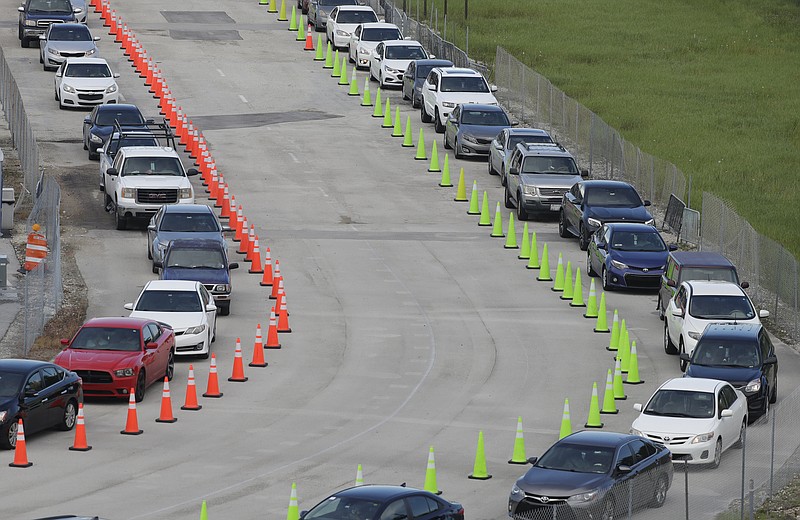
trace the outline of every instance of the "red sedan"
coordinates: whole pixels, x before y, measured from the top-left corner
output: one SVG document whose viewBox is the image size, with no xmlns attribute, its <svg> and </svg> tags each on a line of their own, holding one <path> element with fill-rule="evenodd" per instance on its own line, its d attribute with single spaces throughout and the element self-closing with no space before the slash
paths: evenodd
<svg viewBox="0 0 800 520">
<path fill-rule="evenodd" d="M 55 357 L 55 363 L 78 374 L 82 378 L 84 396 L 129 398 L 130 389 L 134 387 L 136 402 L 142 401 L 147 387 L 165 377 L 171 380 L 174 372 L 175 335 L 172 329 L 165 324 L 149 319 L 122 317 L 92 318 L 85 322 L 71 340 L 62 339 L 61 343 L 67 347 Z"/>
</svg>

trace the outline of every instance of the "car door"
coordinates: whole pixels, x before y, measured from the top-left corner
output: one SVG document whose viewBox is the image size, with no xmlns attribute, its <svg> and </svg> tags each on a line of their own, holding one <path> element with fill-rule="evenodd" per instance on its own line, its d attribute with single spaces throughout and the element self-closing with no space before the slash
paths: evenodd
<svg viewBox="0 0 800 520">
<path fill-rule="evenodd" d="M 683 323 L 683 316 L 685 313 L 688 300 L 688 288 L 683 284 L 678 290 L 667 306 L 665 317 L 667 321 L 668 329 L 670 338 L 674 344 L 679 348 L 680 339 Z M 680 311 L 680 315 L 675 315 L 676 311 Z"/>
<path fill-rule="evenodd" d="M 164 368 L 161 364 L 157 350 L 153 349 L 147 349 L 146 346 L 149 343 L 154 342 L 158 339 L 150 325 L 146 324 L 140 331 L 140 337 L 142 348 L 142 363 L 145 370 L 146 378 L 146 385 L 148 386 L 152 383 L 162 378 L 164 373 Z"/>
<path fill-rule="evenodd" d="M 521 181 L 519 171 L 521 164 L 522 154 L 516 149 L 512 154 L 506 170 L 506 182 L 509 195 L 521 205 L 521 201 L 519 195 L 519 188 Z M 512 169 L 517 173 L 511 173 Z"/>
<path fill-rule="evenodd" d="M 435 99 L 438 82 L 438 73 L 433 69 L 428 75 L 422 87 L 422 102 L 425 113 L 432 116 L 434 114 L 435 106 Z"/>
<path fill-rule="evenodd" d="M 445 142 L 449 142 L 454 148 L 458 145 L 457 140 L 457 136 L 460 124 L 460 119 L 462 111 L 462 105 L 457 105 L 451 113 L 445 124 L 445 134 L 444 138 Z"/>
<path fill-rule="evenodd" d="M 383 50 L 384 45 L 381 43 L 379 43 L 372 52 L 369 59 L 370 75 L 374 78 L 379 80 L 380 62 L 380 57 Z"/>
<path fill-rule="evenodd" d="M 44 388 L 43 376 L 40 369 L 30 374 L 26 382 L 23 390 L 24 394 L 21 415 L 23 419 L 24 426 L 26 433 L 33 433 L 41 430 L 47 427 L 49 420 L 47 407 L 49 399 L 41 392 Z"/>
<path fill-rule="evenodd" d="M 576 183 L 570 190 L 565 193 L 562 205 L 562 209 L 564 213 L 566 223 L 568 228 L 573 229 L 577 232 L 582 213 L 581 205 L 583 204 L 583 200 L 582 183 Z"/>
<path fill-rule="evenodd" d="M 89 146 L 89 137 L 90 131 L 96 119 L 99 104 L 98 106 L 94 107 L 89 115 L 84 118 L 82 130 L 84 146 Z"/>
<path fill-rule="evenodd" d="M 761 352 L 762 370 L 764 371 L 768 384 L 768 388 L 767 397 L 769 398 L 774 388 L 776 388 L 777 368 L 777 363 L 764 365 L 764 360 L 775 355 L 774 351 L 774 347 L 765 329 L 761 328 L 759 335 L 759 344 Z"/>
<path fill-rule="evenodd" d="M 61 423 L 63 416 L 63 411 L 70 397 L 68 389 L 62 382 L 64 373 L 59 371 L 54 367 L 44 367 L 41 371 L 43 383 L 43 388 L 40 393 L 42 396 L 42 403 L 46 410 L 46 424 L 44 428 L 56 426 Z"/>
<path fill-rule="evenodd" d="M 416 65 L 415 61 L 411 61 L 403 75 L 403 80 L 402 91 L 403 95 L 408 97 L 413 102 L 413 88 L 416 76 Z"/>
<path fill-rule="evenodd" d="M 163 218 L 166 206 L 161 206 L 153 217 L 148 225 L 147 231 L 148 235 L 148 247 L 151 258 L 154 251 L 154 243 Z"/>
<path fill-rule="evenodd" d="M 655 486 L 660 473 L 654 463 L 654 457 L 657 452 L 655 448 L 644 440 L 636 440 L 628 443 L 634 455 L 635 461 L 632 479 L 633 497 L 635 506 L 640 501 L 646 500 L 654 495 Z"/>
<path fill-rule="evenodd" d="M 331 45 L 335 47 L 333 36 L 335 29 L 335 20 L 340 8 L 336 7 L 329 13 L 327 21 L 326 28 L 327 39 L 331 42 Z"/>
<path fill-rule="evenodd" d="M 611 231 L 607 226 L 603 225 L 593 234 L 591 244 L 589 250 L 590 260 L 592 263 L 592 267 L 595 272 L 600 273 L 602 272 L 602 268 L 605 264 L 612 238 Z"/>
<path fill-rule="evenodd" d="M 363 27 L 362 25 L 358 25 L 351 35 L 348 45 L 348 51 L 350 59 L 357 63 L 357 48 L 360 38 Z"/>
<path fill-rule="evenodd" d="M 611 492 L 615 501 L 617 511 L 627 511 L 628 497 L 632 490 L 629 486 L 633 486 L 633 480 L 637 474 L 636 463 L 636 458 L 631 447 L 631 442 L 623 445 L 618 449 L 612 471 L 612 476 L 614 484 Z M 620 466 L 628 466 L 631 470 L 627 472 L 619 470 Z"/>
<path fill-rule="evenodd" d="M 405 500 L 401 498 L 393 501 L 388 504 L 380 515 L 379 520 L 409 520 L 409 515 Z"/>
<path fill-rule="evenodd" d="M 715 430 L 722 436 L 723 451 L 733 444 L 738 436 L 739 428 L 741 424 L 741 418 L 737 416 L 736 410 L 734 408 L 736 401 L 736 394 L 728 384 L 719 386 L 717 397 L 717 406 L 716 415 L 718 426 Z M 735 414 L 731 417 L 722 417 L 722 410 L 730 409 Z M 726 389 L 730 389 L 733 394 L 732 396 L 728 393 Z"/>
<path fill-rule="evenodd" d="M 661 285 L 659 293 L 659 303 L 661 309 L 666 309 L 669 301 L 674 295 L 676 289 L 675 289 L 669 285 L 669 280 L 676 284 L 677 284 L 678 267 L 673 256 L 669 255 L 666 268 L 662 276 Z"/>
<path fill-rule="evenodd" d="M 206 314 L 207 324 L 211 332 L 210 333 L 209 338 L 213 338 L 215 329 L 216 315 L 217 313 L 216 308 L 209 310 L 209 306 L 213 305 L 213 298 L 204 286 L 198 283 L 198 285 L 204 310 Z"/>
</svg>

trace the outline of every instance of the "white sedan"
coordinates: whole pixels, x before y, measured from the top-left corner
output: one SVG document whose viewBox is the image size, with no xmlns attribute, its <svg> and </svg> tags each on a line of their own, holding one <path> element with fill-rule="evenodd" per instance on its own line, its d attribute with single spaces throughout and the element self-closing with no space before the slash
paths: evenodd
<svg viewBox="0 0 800 520">
<path fill-rule="evenodd" d="M 201 282 L 182 280 L 154 280 L 147 283 L 134 303 L 125 303 L 124 308 L 132 311 L 130 316 L 147 318 L 166 323 L 172 327 L 175 333 L 176 355 L 193 355 L 208 359 L 210 352 L 210 344 L 215 341 L 217 308 L 211 295 Z"/>
<path fill-rule="evenodd" d="M 377 16 L 372 8 L 368 6 L 345 5 L 336 7 L 331 11 L 328 17 L 326 29 L 327 40 L 330 42 L 333 48 L 344 48 L 348 46 L 352 34 L 358 25 L 365 23 L 370 23 L 379 21 Z"/>
<path fill-rule="evenodd" d="M 686 353 L 691 357 L 696 344 L 708 324 L 713 323 L 760 323 L 760 318 L 769 317 L 769 311 L 765 310 L 756 311 L 751 300 L 740 286 L 731 282 L 715 280 L 707 281 L 684 281 L 669 302 L 665 315 L 664 346 L 666 354 L 677 354 Z M 686 361 L 680 360 L 680 367 L 683 372 L 686 368 Z"/>
<path fill-rule="evenodd" d="M 59 108 L 72 107 L 89 107 L 102 104 L 119 103 L 119 89 L 115 79 L 119 77 L 119 73 L 113 73 L 105 59 L 99 58 L 67 58 L 58 68 L 54 78 L 55 100 L 59 102 Z"/>
<path fill-rule="evenodd" d="M 349 57 L 349 61 L 356 64 L 356 67 L 365 69 L 369 68 L 369 59 L 372 52 L 379 42 L 389 40 L 398 40 L 402 39 L 402 35 L 397 25 L 381 22 L 362 24 L 356 27 L 350 38 L 348 49 Z"/>
<path fill-rule="evenodd" d="M 431 58 L 419 42 L 412 40 L 392 40 L 380 42 L 370 56 L 370 76 L 378 81 L 382 88 L 390 85 L 402 87 L 403 75 L 411 61 Z"/>
<path fill-rule="evenodd" d="M 667 381 L 658 388 L 644 407 L 638 403 L 633 408 L 642 413 L 632 424 L 631 433 L 664 444 L 673 454 L 673 461 L 686 460 L 690 464 L 705 464 L 715 468 L 719 465 L 722 453 L 730 447 L 740 447 L 747 423 L 747 400 L 743 393 L 726 382 L 712 379 L 690 378 L 676 378 Z"/>
</svg>

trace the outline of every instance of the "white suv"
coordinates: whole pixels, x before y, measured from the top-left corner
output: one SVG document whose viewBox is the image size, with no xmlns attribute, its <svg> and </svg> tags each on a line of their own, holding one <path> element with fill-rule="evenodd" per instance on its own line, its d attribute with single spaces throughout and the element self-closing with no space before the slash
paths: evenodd
<svg viewBox="0 0 800 520">
<path fill-rule="evenodd" d="M 451 111 L 459 104 L 477 103 L 479 104 L 498 105 L 498 101 L 492 93 L 498 89 L 494 84 L 490 86 L 484 77 L 478 72 L 472 69 L 462 68 L 437 68 L 432 69 L 421 88 L 421 121 L 425 123 L 434 122 L 436 133 L 443 133 L 445 129 L 445 123 Z"/>
<path fill-rule="evenodd" d="M 188 177 L 199 174 L 193 167 L 186 172 L 176 151 L 172 147 L 149 146 L 120 147 L 115 157 L 112 166 L 105 171 L 104 178 L 106 210 L 114 213 L 116 226 L 119 230 L 126 229 L 129 219 L 140 219 L 149 221 L 163 204 L 193 204 L 195 200 L 192 186 Z"/>
</svg>

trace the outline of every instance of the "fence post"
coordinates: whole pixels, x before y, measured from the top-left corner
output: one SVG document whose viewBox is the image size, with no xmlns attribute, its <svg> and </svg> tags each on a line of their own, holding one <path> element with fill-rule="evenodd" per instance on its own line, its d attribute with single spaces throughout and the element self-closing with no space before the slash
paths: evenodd
<svg viewBox="0 0 800 520">
<path fill-rule="evenodd" d="M 521 107 L 521 123 L 525 124 L 524 123 L 525 119 L 525 107 L 527 96 L 525 82 L 525 72 L 528 67 L 522 66 L 522 72 Z"/>
<path fill-rule="evenodd" d="M 596 115 L 592 112 L 590 112 L 590 119 L 589 142 L 589 177 L 592 178 L 593 164 L 593 154 L 594 132 L 595 121 Z"/>
<path fill-rule="evenodd" d="M 772 498 L 773 494 L 774 472 L 775 441 L 776 419 L 776 414 L 774 409 L 773 411 L 771 421 L 771 433 L 770 468 L 769 491 L 769 498 Z"/>
<path fill-rule="evenodd" d="M 628 482 L 628 503 L 627 516 L 628 520 L 631 520 L 632 515 L 633 511 L 633 479 L 629 477 Z"/>
<path fill-rule="evenodd" d="M 753 520 L 754 516 L 754 483 L 753 479 L 749 479 L 749 520 Z"/>
<path fill-rule="evenodd" d="M 684 475 L 685 487 L 684 491 L 685 495 L 685 520 L 689 520 L 689 484 L 688 477 L 689 479 L 688 464 L 688 460 L 684 459 Z"/>
<path fill-rule="evenodd" d="M 744 428 L 742 438 L 742 456 L 741 479 L 740 509 L 740 516 L 741 520 L 744 520 L 745 500 L 745 476 L 746 466 L 745 468 L 747 445 L 747 428 Z"/>
</svg>

